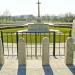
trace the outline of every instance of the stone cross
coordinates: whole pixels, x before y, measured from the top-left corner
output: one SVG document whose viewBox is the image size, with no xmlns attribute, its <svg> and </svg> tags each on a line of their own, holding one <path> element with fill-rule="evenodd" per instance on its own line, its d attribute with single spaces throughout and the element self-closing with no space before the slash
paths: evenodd
<svg viewBox="0 0 75 75">
<path fill-rule="evenodd" d="M 37 22 L 41 22 L 40 17 L 40 4 L 42 4 L 38 1 L 40 0 L 38 0 L 37 5 L 38 3 L 38 17 Z"/>
<path fill-rule="evenodd" d="M 4 64 L 4 59 L 3 48 L 1 38 L 0 40 L 0 65 Z"/>
<path fill-rule="evenodd" d="M 49 64 L 49 39 L 46 37 L 44 37 L 42 43 L 42 65 L 46 65 Z"/>
<path fill-rule="evenodd" d="M 67 65 L 72 65 L 73 63 L 73 39 L 71 37 L 68 37 L 67 41 L 66 39 L 66 46 L 65 57 L 65 61 Z"/>
<path fill-rule="evenodd" d="M 26 46 L 25 48 L 26 44 L 25 46 L 25 40 L 22 38 L 20 38 L 18 42 L 18 61 L 19 65 L 24 64 L 26 64 Z"/>
</svg>

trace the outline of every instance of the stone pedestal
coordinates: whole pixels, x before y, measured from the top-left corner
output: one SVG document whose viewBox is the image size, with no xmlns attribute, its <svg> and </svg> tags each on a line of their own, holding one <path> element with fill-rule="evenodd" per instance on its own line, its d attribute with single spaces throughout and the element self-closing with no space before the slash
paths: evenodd
<svg viewBox="0 0 75 75">
<path fill-rule="evenodd" d="M 49 30 L 49 25 L 48 24 L 44 24 L 38 23 L 40 24 L 36 23 L 38 24 L 28 24 L 28 31 L 33 32 L 48 32 Z"/>
<path fill-rule="evenodd" d="M 74 45 L 75 43 L 75 20 L 73 20 L 72 32 L 72 37 L 74 41 Z"/>
<path fill-rule="evenodd" d="M 72 32 L 72 37 L 74 41 L 73 48 L 74 46 L 74 52 L 75 50 L 75 20 L 73 20 Z"/>
<path fill-rule="evenodd" d="M 70 37 L 69 37 L 66 42 L 66 47 L 65 56 L 65 60 L 67 65 L 72 65 L 73 63 L 73 39 Z"/>
<path fill-rule="evenodd" d="M 49 64 L 49 40 L 46 36 L 44 39 L 43 37 L 42 46 L 42 65 L 46 65 Z"/>
<path fill-rule="evenodd" d="M 0 40 L 0 65 L 4 64 L 4 56 L 2 43 L 1 38 Z"/>
<path fill-rule="evenodd" d="M 22 38 L 20 38 L 18 42 L 18 61 L 19 65 L 24 64 L 26 64 L 26 53 L 25 40 Z"/>
</svg>

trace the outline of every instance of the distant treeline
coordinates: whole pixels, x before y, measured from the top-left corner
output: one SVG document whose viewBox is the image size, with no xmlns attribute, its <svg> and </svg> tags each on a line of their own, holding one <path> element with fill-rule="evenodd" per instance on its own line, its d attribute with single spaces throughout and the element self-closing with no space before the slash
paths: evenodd
<svg viewBox="0 0 75 75">
<path fill-rule="evenodd" d="M 2 15 L 1 17 L 0 15 L 0 23 L 13 23 L 17 21 L 24 21 L 29 22 L 33 22 L 37 21 L 37 18 L 39 17 L 32 15 L 26 15 L 12 16 L 8 15 L 10 16 L 5 15 L 7 16 Z M 66 14 L 61 15 L 63 14 L 59 15 L 55 16 L 57 15 L 48 15 L 42 16 L 40 17 L 43 22 L 73 22 L 73 19 L 75 19 L 75 14 L 70 13 L 66 13 Z"/>
</svg>

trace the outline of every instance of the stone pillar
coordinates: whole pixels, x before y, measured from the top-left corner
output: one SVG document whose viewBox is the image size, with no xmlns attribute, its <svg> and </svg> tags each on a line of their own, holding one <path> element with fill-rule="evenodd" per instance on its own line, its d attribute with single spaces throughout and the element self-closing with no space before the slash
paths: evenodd
<svg viewBox="0 0 75 75">
<path fill-rule="evenodd" d="M 2 43 L 1 38 L 0 41 L 0 65 L 3 64 L 4 64 L 4 56 Z"/>
<path fill-rule="evenodd" d="M 72 31 L 72 37 L 74 41 L 73 47 L 74 45 L 74 52 L 75 50 L 75 20 L 73 20 Z"/>
<path fill-rule="evenodd" d="M 68 38 L 66 41 L 66 48 L 65 55 L 65 59 L 66 65 L 72 65 L 73 63 L 73 38 L 69 37 Z"/>
<path fill-rule="evenodd" d="M 49 39 L 46 37 L 44 37 L 42 43 L 42 65 L 46 65 L 49 64 Z"/>
<path fill-rule="evenodd" d="M 22 38 L 20 38 L 18 42 L 18 61 L 19 65 L 24 64 L 26 64 L 26 53 L 25 40 Z"/>
<path fill-rule="evenodd" d="M 72 31 L 72 37 L 74 41 L 75 44 L 75 20 L 73 20 Z"/>
</svg>

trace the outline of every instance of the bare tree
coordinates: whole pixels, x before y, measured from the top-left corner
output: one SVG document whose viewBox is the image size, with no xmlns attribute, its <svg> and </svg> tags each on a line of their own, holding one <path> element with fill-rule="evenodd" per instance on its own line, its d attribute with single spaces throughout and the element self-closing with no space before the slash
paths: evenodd
<svg viewBox="0 0 75 75">
<path fill-rule="evenodd" d="M 6 24 L 8 20 L 10 23 L 10 16 L 11 16 L 10 12 L 6 9 L 3 13 L 3 17 L 6 21 Z"/>
</svg>

